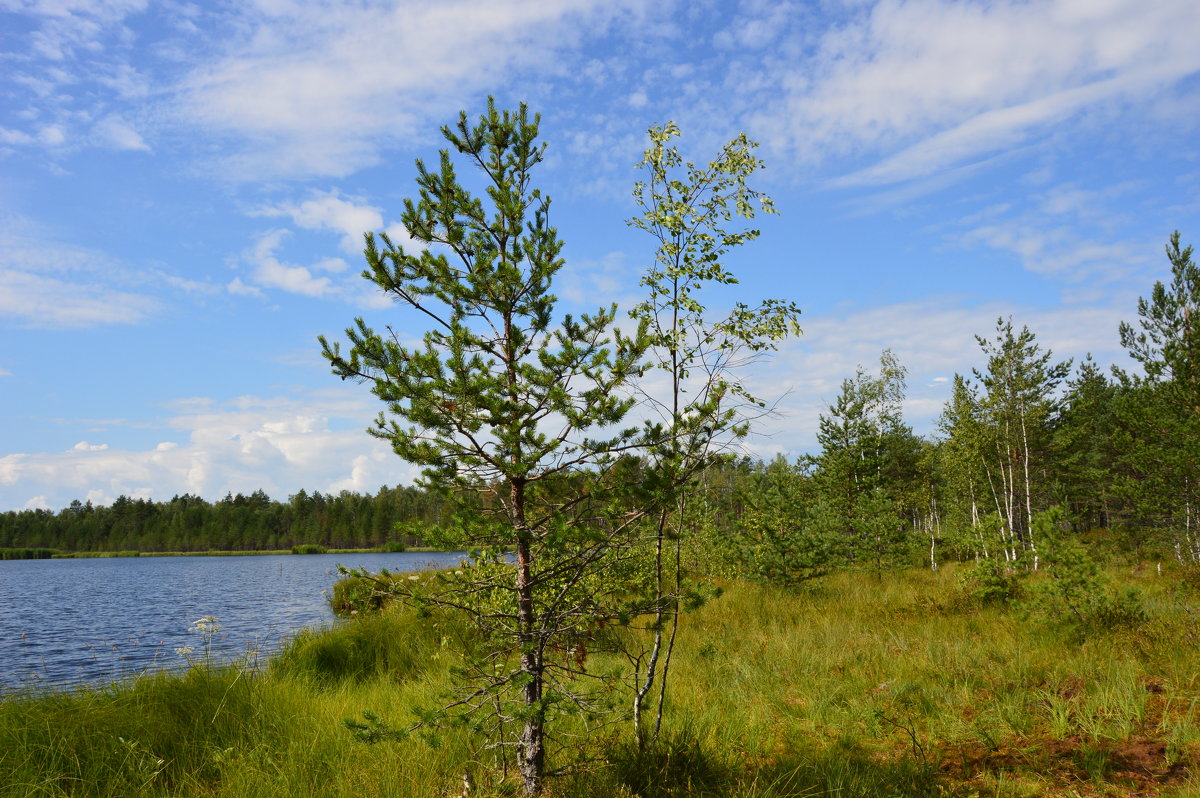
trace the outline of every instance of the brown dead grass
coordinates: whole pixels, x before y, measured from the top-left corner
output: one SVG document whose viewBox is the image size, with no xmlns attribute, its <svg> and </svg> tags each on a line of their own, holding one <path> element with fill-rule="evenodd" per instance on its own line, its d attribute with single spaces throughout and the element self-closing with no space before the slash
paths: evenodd
<svg viewBox="0 0 1200 798">
<path fill-rule="evenodd" d="M 1008 739 L 992 750 L 977 741 L 940 747 L 939 770 L 954 782 L 979 782 L 986 776 L 1002 773 L 1017 775 L 1034 774 L 1049 783 L 1052 795 L 1152 797 L 1187 782 L 1200 759 L 1200 750 L 1189 750 L 1169 764 L 1167 745 L 1163 740 L 1145 736 L 1133 736 L 1120 741 L 1096 741 L 1075 735 L 1064 739 L 1025 737 Z"/>
</svg>

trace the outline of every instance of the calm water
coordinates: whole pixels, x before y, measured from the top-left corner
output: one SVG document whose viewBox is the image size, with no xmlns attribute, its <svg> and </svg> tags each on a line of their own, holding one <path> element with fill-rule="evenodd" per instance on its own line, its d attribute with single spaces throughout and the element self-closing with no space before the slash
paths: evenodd
<svg viewBox="0 0 1200 798">
<path fill-rule="evenodd" d="M 267 656 L 285 639 L 301 629 L 334 621 L 324 593 L 337 578 L 336 565 L 406 571 L 455 565 L 465 556 L 460 553 L 404 553 L 383 554 L 287 555 L 220 557 L 158 557 L 0 561 L 0 692 L 31 683 L 56 686 L 103 681 L 152 668 L 175 667 L 183 662 L 174 649 L 188 645 L 202 652 L 202 636 L 188 629 L 201 616 L 215 616 L 222 630 L 212 644 L 217 656 L 227 659 L 256 650 Z"/>
</svg>

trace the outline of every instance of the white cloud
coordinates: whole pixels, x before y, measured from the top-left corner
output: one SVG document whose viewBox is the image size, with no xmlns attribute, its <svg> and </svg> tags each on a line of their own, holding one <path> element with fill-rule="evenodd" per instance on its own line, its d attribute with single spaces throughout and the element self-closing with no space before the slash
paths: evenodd
<svg viewBox="0 0 1200 798">
<path fill-rule="evenodd" d="M 129 324 L 143 321 L 162 310 L 160 302 L 153 297 L 126 289 L 144 285 L 145 277 L 103 252 L 62 241 L 55 232 L 25 217 L 0 212 L 0 318 L 10 318 L 27 327 L 68 329 L 110 324 Z"/>
<path fill-rule="evenodd" d="M 11 372 L 1 367 L 0 368 L 0 377 L 12 376 Z"/>
<path fill-rule="evenodd" d="M 1071 115 L 1112 102 L 1144 102 L 1169 85 L 1200 70 L 1200 53 L 1194 46 L 1200 27 L 1193 0 L 1169 0 L 1148 4 L 1132 0 L 1050 0 L 1033 4 L 1008 0 L 986 4 L 953 0 L 885 0 L 856 9 L 848 23 L 831 27 L 810 50 L 806 50 L 778 74 L 784 97 L 756 115 L 754 129 L 764 131 L 775 148 L 815 163 L 830 157 L 884 153 L 883 160 L 846 178 L 848 184 L 882 184 L 923 176 L 1021 143 Z"/>
<path fill-rule="evenodd" d="M 303 229 L 332 231 L 341 234 L 341 248 L 350 253 L 362 252 L 363 236 L 365 232 L 378 232 L 385 226 L 380 208 L 366 204 L 364 200 L 354 197 L 344 198 L 335 190 L 323 193 L 315 192 L 310 198 L 298 203 L 285 204 L 265 209 L 259 213 L 269 216 L 290 216 L 295 224 Z"/>
<path fill-rule="evenodd" d="M 151 150 L 139 133 L 119 117 L 110 116 L 100 121 L 94 128 L 93 132 L 100 144 L 115 150 L 148 151 Z"/>
<path fill-rule="evenodd" d="M 329 277 L 315 277 L 309 268 L 283 263 L 274 255 L 289 231 L 276 229 L 262 234 L 256 243 L 245 255 L 246 260 L 252 265 L 254 279 L 262 286 L 278 288 L 288 292 L 313 297 L 326 296 L 335 290 Z M 241 281 L 234 278 L 238 285 L 229 284 L 229 290 L 234 293 L 249 293 Z"/>
<path fill-rule="evenodd" d="M 264 295 L 261 289 L 255 286 L 244 283 L 239 277 L 236 277 L 228 283 L 226 287 L 229 293 L 237 295 L 252 296 L 262 298 Z"/>
<path fill-rule="evenodd" d="M 15 146 L 33 144 L 34 138 L 25 132 L 4 127 L 0 127 L 0 144 Z"/>
<path fill-rule="evenodd" d="M 1025 268 L 1033 273 L 1071 283 L 1085 281 L 1094 289 L 1113 292 L 1112 284 L 1120 283 L 1123 288 L 1142 281 L 1142 272 L 1149 259 L 1146 253 L 1153 252 L 1154 247 L 1130 241 L 1098 241 L 1084 237 L 1081 232 L 1039 215 L 1022 215 L 974 227 L 959 235 L 956 241 L 965 246 L 982 245 L 995 249 L 1016 254 Z"/>
<path fill-rule="evenodd" d="M 32 48 L 43 57 L 53 61 L 65 61 L 75 56 L 78 51 L 90 52 L 96 50 L 98 38 L 105 30 L 120 23 L 125 17 L 146 8 L 148 0 L 105 0 L 99 3 L 92 0 L 8 0 L 1 5 L 7 10 L 33 15 L 40 23 L 29 39 Z"/>
<path fill-rule="evenodd" d="M 1086 307 L 1038 308 L 1000 301 L 966 308 L 958 297 L 935 297 L 922 300 L 804 318 L 804 335 L 785 344 L 777 355 L 752 370 L 748 381 L 752 391 L 764 399 L 780 399 L 778 418 L 764 420 L 757 428 L 771 444 L 795 453 L 815 450 L 818 417 L 836 399 L 843 379 L 853 376 L 856 366 L 875 369 L 882 349 L 890 347 L 909 372 L 906 419 L 920 433 L 929 435 L 950 391 L 948 374 L 970 375 L 972 368 L 984 366 L 975 335 L 992 336 L 997 318 L 1012 316 L 1015 326 L 1027 325 L 1043 348 L 1053 350 L 1056 359 L 1080 358 L 1091 351 L 1101 364 L 1126 362 L 1116 334 L 1118 323 L 1131 315 L 1130 307 L 1116 304 Z"/>
<path fill-rule="evenodd" d="M 381 485 L 409 483 L 416 475 L 412 468 L 398 459 L 387 444 L 368 436 L 364 431 L 379 407 L 366 392 L 339 389 L 292 397 L 241 397 L 221 403 L 199 398 L 171 403 L 175 413 L 166 420 L 167 426 L 186 436 L 186 442 L 164 441 L 147 450 L 88 444 L 85 440 L 66 452 L 9 454 L 0 458 L 0 503 L 14 508 L 31 501 L 53 507 L 63 507 L 73 499 L 89 497 L 95 502 L 107 502 L 119 495 L 144 496 L 161 500 L 188 491 L 214 500 L 230 492 L 248 493 L 261 489 L 278 499 L 302 489 L 332 492 L 343 490 L 373 491 Z"/>
<path fill-rule="evenodd" d="M 78 281 L 68 282 L 37 274 L 0 268 L 0 318 L 7 317 L 15 319 L 26 326 L 44 328 L 80 328 L 106 324 L 130 324 L 142 321 L 159 310 L 159 303 L 154 298 L 111 289 L 104 286 Z"/>
<path fill-rule="evenodd" d="M 64 144 L 66 140 L 66 134 L 62 126 L 56 124 L 46 126 L 40 129 L 38 135 L 38 140 L 43 144 L 47 146 L 54 147 Z"/>
<path fill-rule="evenodd" d="M 181 89 L 184 117 L 246 145 L 231 161 L 231 174 L 244 180 L 269 175 L 345 175 L 377 161 L 379 149 L 424 131 L 428 118 L 440 119 L 486 88 L 500 84 L 524 66 L 554 67 L 554 57 L 573 47 L 584 30 L 596 30 L 642 0 L 548 0 L 534 4 L 520 0 L 453 0 L 441 3 L 353 3 L 276 1 L 245 6 L 240 35 L 231 41 L 224 57 L 192 72 Z"/>
<path fill-rule="evenodd" d="M 636 286 L 636 273 L 626 262 L 626 256 L 620 252 L 611 252 L 597 259 L 579 258 L 568 261 L 558 275 L 556 293 L 569 302 L 591 308 L 616 302 L 624 308 L 630 308 L 641 299 L 632 291 Z"/>
<path fill-rule="evenodd" d="M 319 297 L 330 293 L 332 285 L 327 277 L 314 277 L 308 268 L 283 264 L 272 258 L 268 258 L 257 264 L 256 277 L 264 285 L 279 288 L 288 292 L 314 297 Z"/>
<path fill-rule="evenodd" d="M 46 500 L 46 496 L 35 496 L 26 501 L 22 507 L 25 510 L 47 510 L 51 509 Z"/>
</svg>

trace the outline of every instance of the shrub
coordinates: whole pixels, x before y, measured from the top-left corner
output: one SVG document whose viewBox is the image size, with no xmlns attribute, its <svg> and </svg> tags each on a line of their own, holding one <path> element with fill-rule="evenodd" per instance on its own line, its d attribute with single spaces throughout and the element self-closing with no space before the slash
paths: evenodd
<svg viewBox="0 0 1200 798">
<path fill-rule="evenodd" d="M 1086 548 L 1074 541 L 1064 541 L 1054 547 L 1047 559 L 1050 580 L 1042 586 L 1042 592 L 1050 600 L 1043 608 L 1066 619 L 1081 637 L 1085 637 L 1119 628 L 1136 628 L 1148 620 L 1140 592 L 1130 585 L 1116 590 L 1110 587 L 1096 560 Z M 1061 609 L 1056 613 L 1052 610 L 1056 605 Z"/>
<path fill-rule="evenodd" d="M 1007 605 L 1021 598 L 1025 593 L 1020 573 L 1009 564 L 997 558 L 984 558 L 962 577 L 962 587 L 971 599 L 983 605 Z"/>
<path fill-rule="evenodd" d="M 324 554 L 328 552 L 327 547 L 317 544 L 300 544 L 292 547 L 291 552 L 293 554 Z"/>
</svg>

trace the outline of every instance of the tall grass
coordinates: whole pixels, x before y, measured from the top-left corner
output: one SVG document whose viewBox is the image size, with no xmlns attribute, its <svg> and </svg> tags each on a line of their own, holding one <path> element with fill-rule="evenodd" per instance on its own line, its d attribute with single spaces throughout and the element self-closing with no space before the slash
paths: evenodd
<svg viewBox="0 0 1200 798">
<path fill-rule="evenodd" d="M 648 751 L 631 746 L 629 729 L 614 726 L 589 738 L 565 737 L 550 763 L 578 762 L 549 784 L 552 796 L 756 796 L 977 796 L 1194 795 L 1200 792 L 1199 591 L 1173 576 L 1121 574 L 1121 581 L 1139 587 L 1147 620 L 1140 625 L 1080 634 L 1065 618 L 1043 611 L 1036 583 L 1018 601 L 982 603 L 950 568 L 873 578 L 843 573 L 799 593 L 729 582 L 722 596 L 684 619 L 662 736 Z M 302 633 L 261 672 L 198 666 L 183 674 L 157 674 L 109 687 L 13 696 L 0 703 L 0 796 L 459 796 L 465 770 L 477 781 L 473 795 L 509 795 L 516 790 L 483 741 L 456 727 L 441 733 L 436 745 L 417 735 L 402 743 L 360 744 L 341 723 L 369 711 L 400 727 L 412 720 L 414 708 L 437 705 L 450 691 L 454 647 L 465 631 L 449 620 L 391 607 L 324 630 Z"/>
</svg>

